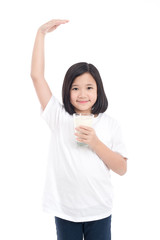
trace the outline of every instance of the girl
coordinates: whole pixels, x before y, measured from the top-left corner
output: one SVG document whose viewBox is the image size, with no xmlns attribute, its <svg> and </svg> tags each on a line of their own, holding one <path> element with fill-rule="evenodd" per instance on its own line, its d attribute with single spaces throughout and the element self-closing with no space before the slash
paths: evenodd
<svg viewBox="0 0 160 240">
<path fill-rule="evenodd" d="M 67 72 L 64 79 L 62 91 L 63 105 L 54 97 L 44 77 L 44 40 L 47 33 L 53 31 L 59 26 L 68 22 L 68 20 L 51 20 L 39 28 L 36 37 L 33 52 L 32 60 L 31 75 L 42 109 L 41 114 L 49 126 L 52 134 L 49 155 L 46 181 L 43 202 L 44 211 L 54 214 L 58 240 L 82 240 L 84 236 L 85 240 L 111 240 L 111 225 L 112 203 L 113 198 L 112 187 L 110 179 L 110 169 L 120 175 L 125 175 L 127 167 L 125 148 L 121 138 L 120 128 L 116 121 L 106 114 L 108 103 L 104 90 L 100 74 L 94 65 L 83 62 L 77 63 L 70 67 Z M 74 133 L 73 117 L 73 113 L 81 113 L 94 114 L 93 127 L 82 126 L 76 127 L 77 133 Z M 87 144 L 87 146 L 81 146 L 76 144 L 75 137 L 79 142 Z"/>
</svg>

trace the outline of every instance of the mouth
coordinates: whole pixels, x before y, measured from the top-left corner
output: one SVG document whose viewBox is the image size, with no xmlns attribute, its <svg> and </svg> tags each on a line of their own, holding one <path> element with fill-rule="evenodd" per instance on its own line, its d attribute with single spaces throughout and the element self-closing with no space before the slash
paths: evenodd
<svg viewBox="0 0 160 240">
<path fill-rule="evenodd" d="M 90 101 L 77 101 L 78 103 L 83 104 L 88 102 Z"/>
</svg>

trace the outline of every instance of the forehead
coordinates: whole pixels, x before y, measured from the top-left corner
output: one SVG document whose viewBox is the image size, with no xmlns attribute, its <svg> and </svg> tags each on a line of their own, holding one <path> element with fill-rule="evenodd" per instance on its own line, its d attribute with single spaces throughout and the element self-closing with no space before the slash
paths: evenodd
<svg viewBox="0 0 160 240">
<path fill-rule="evenodd" d="M 85 73 L 81 75 L 77 77 L 76 77 L 72 84 L 73 85 L 84 85 L 89 84 L 96 85 L 96 81 L 95 80 L 90 73 Z"/>
</svg>

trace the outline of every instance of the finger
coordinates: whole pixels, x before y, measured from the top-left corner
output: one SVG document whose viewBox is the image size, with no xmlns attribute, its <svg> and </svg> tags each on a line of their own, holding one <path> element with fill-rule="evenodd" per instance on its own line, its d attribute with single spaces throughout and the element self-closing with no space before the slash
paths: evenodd
<svg viewBox="0 0 160 240">
<path fill-rule="evenodd" d="M 77 132 L 73 134 L 77 136 L 77 137 L 81 137 L 85 135 L 86 134 L 84 134 L 80 132 Z"/>
<path fill-rule="evenodd" d="M 47 30 L 48 33 L 51 32 L 57 28 L 59 26 L 54 26 L 50 28 Z"/>
<path fill-rule="evenodd" d="M 88 138 L 84 137 L 86 135 L 83 135 L 83 137 L 77 136 L 76 140 L 79 141 L 86 141 L 87 139 Z"/>
<path fill-rule="evenodd" d="M 48 27 L 48 32 L 55 30 L 56 28 L 60 26 L 60 23 L 59 25 L 55 25 Z"/>
<path fill-rule="evenodd" d="M 76 138 L 78 139 L 75 139 L 79 142 L 83 142 L 83 139 Z"/>
<path fill-rule="evenodd" d="M 65 21 L 61 20 L 63 21 L 58 20 L 54 20 L 56 21 L 51 22 L 50 21 L 47 25 L 48 30 L 50 31 L 54 30 L 62 24 L 65 24 L 67 22 Z"/>
<path fill-rule="evenodd" d="M 55 21 L 53 22 L 48 22 L 46 25 L 46 32 L 52 32 L 53 31 L 62 24 L 65 22 L 62 21 L 58 22 L 60 21 Z"/>
<path fill-rule="evenodd" d="M 94 129 L 93 128 L 86 126 L 81 125 L 77 127 L 79 130 L 85 130 L 89 132 L 90 132 Z"/>
<path fill-rule="evenodd" d="M 56 20 L 56 22 L 63 24 L 68 23 L 70 21 L 68 20 Z"/>
<path fill-rule="evenodd" d="M 81 128 L 80 130 L 80 128 L 76 128 L 76 129 L 78 132 L 79 133 L 80 133 L 87 135 L 91 133 L 87 130 Z"/>
<path fill-rule="evenodd" d="M 78 136 L 76 137 L 84 140 L 87 140 L 88 139 L 88 135 L 86 135 L 82 133 L 75 133 L 75 136 Z"/>
<path fill-rule="evenodd" d="M 49 20 L 48 24 L 55 25 L 65 24 L 66 23 L 70 21 L 68 20 L 62 20 L 58 19 L 54 19 L 50 21 Z"/>
</svg>

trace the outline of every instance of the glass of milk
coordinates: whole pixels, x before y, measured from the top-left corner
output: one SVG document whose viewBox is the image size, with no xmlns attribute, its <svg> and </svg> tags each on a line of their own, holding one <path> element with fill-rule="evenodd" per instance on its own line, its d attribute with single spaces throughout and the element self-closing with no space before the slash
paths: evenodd
<svg viewBox="0 0 160 240">
<path fill-rule="evenodd" d="M 77 114 L 79 113 L 75 113 L 73 114 L 74 122 L 74 128 L 75 128 L 81 125 L 83 126 L 87 126 L 92 127 L 93 117 L 94 119 L 94 114 L 87 114 L 83 113 Z M 83 143 L 80 142 L 76 140 L 78 145 L 83 146 L 88 146 L 87 144 Z"/>
</svg>

